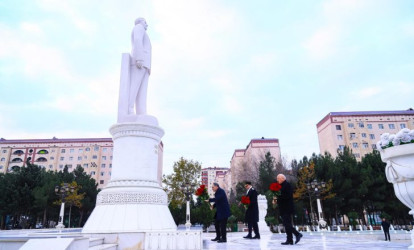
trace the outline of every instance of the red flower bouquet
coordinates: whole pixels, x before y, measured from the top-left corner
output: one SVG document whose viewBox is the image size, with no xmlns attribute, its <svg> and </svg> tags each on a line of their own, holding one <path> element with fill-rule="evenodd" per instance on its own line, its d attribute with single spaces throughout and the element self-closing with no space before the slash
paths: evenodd
<svg viewBox="0 0 414 250">
<path fill-rule="evenodd" d="M 271 183 L 269 187 L 270 192 L 272 193 L 273 197 L 276 197 L 280 195 L 281 193 L 281 191 L 280 191 L 282 187 L 279 183 L 275 182 L 277 183 Z"/>
<path fill-rule="evenodd" d="M 205 185 L 200 185 L 200 187 L 195 191 L 195 195 L 199 197 L 200 197 L 201 200 L 208 200 L 209 198 L 209 196 L 206 188 Z"/>
<path fill-rule="evenodd" d="M 250 203 L 250 198 L 247 196 L 242 196 L 241 199 L 241 203 L 246 206 L 248 206 Z"/>
</svg>

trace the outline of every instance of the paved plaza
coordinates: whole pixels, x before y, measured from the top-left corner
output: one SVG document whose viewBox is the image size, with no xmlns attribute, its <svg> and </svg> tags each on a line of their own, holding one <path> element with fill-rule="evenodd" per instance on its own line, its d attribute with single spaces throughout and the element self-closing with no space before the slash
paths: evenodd
<svg viewBox="0 0 414 250">
<path fill-rule="evenodd" d="M 343 232 L 337 234 L 329 233 L 325 234 L 313 233 L 311 234 L 303 232 L 304 236 L 298 244 L 285 246 L 280 244 L 280 243 L 285 241 L 286 237 L 285 234 L 272 234 L 262 235 L 260 240 L 249 240 L 242 238 L 247 234 L 241 232 L 237 233 L 229 233 L 227 243 L 217 243 L 210 240 L 215 237 L 215 233 L 203 233 L 203 249 L 226 249 L 255 250 L 259 249 L 263 250 L 272 249 L 310 249 L 314 250 L 325 249 L 351 249 L 355 250 L 370 249 L 406 249 L 411 245 L 411 241 L 409 239 L 409 234 L 402 234 L 398 233 L 399 238 L 404 238 L 401 240 L 393 240 L 392 237 L 398 237 L 395 235 L 391 235 L 391 242 L 385 241 L 384 242 L 382 233 L 379 232 L 373 235 L 367 234 L 347 234 Z"/>
</svg>

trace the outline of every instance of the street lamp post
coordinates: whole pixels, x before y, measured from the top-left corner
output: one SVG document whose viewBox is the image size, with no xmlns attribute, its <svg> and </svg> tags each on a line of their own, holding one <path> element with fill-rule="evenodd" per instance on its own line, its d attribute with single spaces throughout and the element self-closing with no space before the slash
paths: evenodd
<svg viewBox="0 0 414 250">
<path fill-rule="evenodd" d="M 74 188 L 67 183 L 63 183 L 63 185 L 61 186 L 55 186 L 55 193 L 60 196 L 62 201 L 60 210 L 59 219 L 58 225 L 56 227 L 57 229 L 61 229 L 65 227 L 63 223 L 64 215 L 64 213 L 65 199 L 69 194 L 74 192 Z"/>
<path fill-rule="evenodd" d="M 190 218 L 190 199 L 194 191 L 195 185 L 196 184 L 191 184 L 187 182 L 184 185 L 184 182 L 181 186 L 181 190 L 184 194 L 186 199 L 186 220 L 185 227 L 186 225 L 186 230 L 190 230 L 191 225 Z"/>
<path fill-rule="evenodd" d="M 323 215 L 321 203 L 320 198 L 320 193 L 326 187 L 326 183 L 324 182 L 317 182 L 317 180 L 315 180 L 310 183 L 307 183 L 307 187 L 308 191 L 313 192 L 315 195 L 317 199 L 318 218 L 319 218 L 318 224 L 319 224 L 321 228 L 326 228 L 327 224 L 327 222 L 323 219 Z"/>
</svg>

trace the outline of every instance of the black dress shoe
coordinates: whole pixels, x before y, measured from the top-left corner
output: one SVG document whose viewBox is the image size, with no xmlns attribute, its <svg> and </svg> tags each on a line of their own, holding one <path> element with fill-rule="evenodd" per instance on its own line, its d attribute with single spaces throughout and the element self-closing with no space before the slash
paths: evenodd
<svg viewBox="0 0 414 250">
<path fill-rule="evenodd" d="M 293 245 L 293 242 L 285 241 L 287 242 L 280 243 L 283 245 Z"/>
<path fill-rule="evenodd" d="M 220 243 L 224 243 L 227 242 L 226 239 L 221 239 L 216 242 Z"/>
<path fill-rule="evenodd" d="M 247 235 L 242 238 L 248 239 L 252 239 L 252 236 L 251 235 Z"/>
<path fill-rule="evenodd" d="M 220 239 L 216 237 L 216 238 L 210 240 L 213 241 L 218 241 Z"/>
<path fill-rule="evenodd" d="M 253 239 L 260 239 L 260 235 L 257 235 L 252 238 Z"/>
<path fill-rule="evenodd" d="M 303 234 L 299 233 L 300 234 L 296 237 L 295 244 L 296 244 L 300 241 L 303 236 Z"/>
</svg>

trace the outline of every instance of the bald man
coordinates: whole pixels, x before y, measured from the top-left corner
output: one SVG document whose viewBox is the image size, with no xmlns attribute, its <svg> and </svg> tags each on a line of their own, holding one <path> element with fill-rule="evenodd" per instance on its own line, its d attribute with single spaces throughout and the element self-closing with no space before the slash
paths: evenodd
<svg viewBox="0 0 414 250">
<path fill-rule="evenodd" d="M 278 205 L 281 217 L 282 217 L 284 227 L 286 232 L 287 238 L 286 242 L 280 243 L 283 245 L 293 245 L 293 233 L 296 237 L 295 244 L 299 242 L 303 235 L 296 230 L 292 225 L 292 216 L 294 212 L 293 195 L 293 190 L 289 182 L 286 181 L 286 176 L 280 173 L 277 177 L 277 181 L 282 187 L 280 196 L 278 196 L 276 200 L 273 200 L 273 203 Z"/>
</svg>

